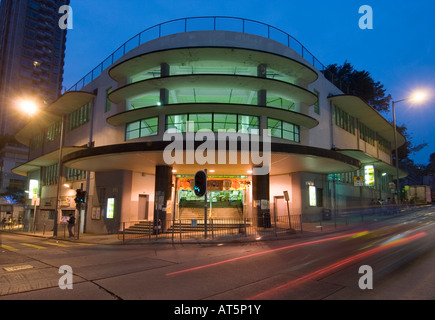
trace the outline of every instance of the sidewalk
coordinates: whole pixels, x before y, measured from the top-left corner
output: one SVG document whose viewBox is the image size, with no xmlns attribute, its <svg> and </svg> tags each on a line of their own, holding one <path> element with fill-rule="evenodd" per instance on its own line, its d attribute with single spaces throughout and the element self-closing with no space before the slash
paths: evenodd
<svg viewBox="0 0 435 320">
<path fill-rule="evenodd" d="M 63 236 L 63 232 L 58 232 L 58 237 L 53 237 L 53 231 L 49 231 L 41 232 L 43 231 L 29 232 L 25 232 L 27 231 L 4 229 L 5 230 L 0 229 L 1 232 L 22 235 L 41 238 L 50 239 L 54 239 L 62 241 L 80 242 L 81 243 L 97 244 L 112 245 L 123 244 L 123 241 L 118 239 L 118 234 L 108 235 L 99 235 L 86 233 L 78 235 L 78 240 L 76 234 L 76 239 L 72 239 Z"/>
<path fill-rule="evenodd" d="M 303 230 L 298 230 L 291 232 L 280 232 L 276 234 L 272 232 L 272 227 L 267 232 L 259 231 L 255 234 L 211 238 L 210 235 L 208 239 L 200 238 L 185 238 L 184 235 L 182 241 L 176 233 L 173 239 L 171 234 L 157 237 L 153 234 L 150 238 L 146 236 L 131 239 L 126 238 L 124 242 L 122 234 L 109 234 L 105 235 L 97 234 L 84 233 L 73 239 L 68 238 L 68 235 L 64 236 L 63 232 L 58 232 L 58 237 L 53 237 L 53 231 L 43 231 L 29 232 L 10 229 L 0 230 L 0 236 L 1 232 L 33 237 L 49 239 L 55 239 L 61 241 L 75 242 L 91 244 L 108 245 L 151 244 L 197 244 L 228 243 L 266 241 L 311 237 L 329 233 L 338 232 L 358 226 L 361 224 L 354 224 L 335 226 L 329 223 L 312 223 L 303 223 Z"/>
<path fill-rule="evenodd" d="M 172 239 L 171 234 L 157 237 L 153 234 L 151 237 L 143 236 L 136 239 L 132 239 L 126 238 L 124 242 L 122 234 L 109 234 L 105 235 L 85 233 L 78 235 L 78 239 L 69 239 L 67 233 L 58 229 L 58 237 L 53 238 L 53 231 L 44 231 L 28 232 L 17 229 L 0 229 L 3 232 L 56 240 L 105 245 L 142 244 L 200 244 L 230 242 L 266 241 L 318 236 L 322 234 L 339 232 L 362 226 L 368 224 L 403 215 L 409 214 L 423 208 L 431 206 L 424 206 L 409 208 L 395 214 L 381 215 L 342 215 L 337 218 L 329 220 L 323 220 L 312 222 L 302 222 L 302 229 L 292 233 L 287 232 L 273 233 L 271 228 L 267 231 L 257 230 L 256 234 L 222 237 L 218 237 L 206 239 L 200 237 L 196 238 L 186 238 L 180 239 L 177 233 Z"/>
</svg>

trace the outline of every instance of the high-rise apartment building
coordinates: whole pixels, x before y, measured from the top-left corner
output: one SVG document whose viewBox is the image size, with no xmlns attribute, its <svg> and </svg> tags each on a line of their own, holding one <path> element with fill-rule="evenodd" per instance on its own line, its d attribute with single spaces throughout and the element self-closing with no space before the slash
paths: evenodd
<svg viewBox="0 0 435 320">
<path fill-rule="evenodd" d="M 59 12 L 59 8 L 63 5 L 69 5 L 70 0 L 0 0 L 0 136 L 13 135 L 21 129 L 31 118 L 18 109 L 18 100 L 30 100 L 37 104 L 41 110 L 58 98 L 62 90 L 66 37 L 66 30 L 59 28 L 59 20 L 62 16 Z M 25 179 L 12 173 L 10 169 L 27 160 L 28 148 L 9 142 L 10 138 L 4 137 L 0 144 L 0 169 L 1 173 L 0 182 L 0 193 L 5 192 L 9 187 L 24 188 Z"/>
<path fill-rule="evenodd" d="M 15 134 L 27 119 L 18 113 L 16 107 L 17 99 L 29 99 L 33 100 L 42 106 L 53 102 L 60 95 L 62 88 L 66 38 L 66 30 L 59 28 L 59 8 L 63 5 L 68 5 L 70 0 L 2 0 L 0 10 L 0 134 Z"/>
</svg>

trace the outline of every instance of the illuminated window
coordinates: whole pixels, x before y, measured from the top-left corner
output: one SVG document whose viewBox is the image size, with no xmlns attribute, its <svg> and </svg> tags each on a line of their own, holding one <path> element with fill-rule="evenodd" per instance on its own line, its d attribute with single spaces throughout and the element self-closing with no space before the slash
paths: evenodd
<svg viewBox="0 0 435 320">
<path fill-rule="evenodd" d="M 334 121 L 335 125 L 336 125 L 354 135 L 355 135 L 355 118 L 351 116 L 347 113 L 338 107 L 334 105 Z"/>
<path fill-rule="evenodd" d="M 58 178 L 58 164 L 54 164 L 56 165 L 49 166 L 44 168 L 43 175 L 43 183 L 46 185 L 50 185 L 57 184 Z"/>
<path fill-rule="evenodd" d="M 392 149 L 391 144 L 391 143 L 382 137 L 378 134 L 377 136 L 378 142 L 378 148 L 382 151 L 386 153 L 390 153 L 391 149 Z"/>
<path fill-rule="evenodd" d="M 285 82 L 293 84 L 295 83 L 294 77 L 288 75 L 282 72 L 272 68 L 268 67 L 267 70 L 267 78 Z"/>
<path fill-rule="evenodd" d="M 238 131 L 238 127 L 237 122 L 238 119 L 237 115 L 231 114 L 215 114 L 214 117 L 214 131 L 218 132 L 220 130 L 227 131 L 229 130 Z"/>
<path fill-rule="evenodd" d="M 156 106 L 160 101 L 160 91 L 158 90 L 154 90 L 136 98 L 132 100 L 129 100 L 127 104 L 127 111 L 132 110 L 149 107 Z"/>
<path fill-rule="evenodd" d="M 259 128 L 259 118 L 254 116 L 230 114 L 222 114 L 214 113 L 212 114 L 188 114 L 167 116 L 166 130 L 171 133 L 182 133 L 186 132 L 186 125 L 187 121 L 194 123 L 194 131 L 203 130 L 207 130 L 215 132 L 232 130 L 232 131 L 241 133 L 258 134 Z"/>
<path fill-rule="evenodd" d="M 67 168 L 67 173 L 66 180 L 69 181 L 85 180 L 86 178 L 86 171 L 79 170 L 77 169 Z"/>
<path fill-rule="evenodd" d="M 85 124 L 90 121 L 91 107 L 92 106 L 91 102 L 90 102 L 80 108 L 69 115 L 68 120 L 68 125 L 69 131 L 71 131 Z"/>
<path fill-rule="evenodd" d="M 35 150 L 41 148 L 43 145 L 44 136 L 43 133 L 41 133 L 34 135 L 30 140 L 30 144 L 29 146 L 30 150 Z"/>
<path fill-rule="evenodd" d="M 144 137 L 153 136 L 158 134 L 158 117 L 154 117 L 154 118 L 145 119 L 131 123 L 127 124 L 126 127 L 126 141 Z"/>
<path fill-rule="evenodd" d="M 190 114 L 189 117 L 189 121 L 194 123 L 194 131 L 196 132 L 200 130 L 206 130 L 213 131 L 213 114 Z"/>
<path fill-rule="evenodd" d="M 61 130 L 62 124 L 60 120 L 52 125 L 47 129 L 47 135 L 46 137 L 47 141 L 53 141 L 60 137 L 61 133 Z"/>
<path fill-rule="evenodd" d="M 154 78 L 158 78 L 161 77 L 161 70 L 160 66 L 157 66 L 141 72 L 135 75 L 130 78 L 130 82 L 133 83 L 142 81 Z"/>
<path fill-rule="evenodd" d="M 320 91 L 314 90 L 314 94 L 317 96 L 317 100 L 315 104 L 314 105 L 314 111 L 316 114 L 320 114 L 320 110 L 319 97 L 320 93 L 318 92 Z"/>
<path fill-rule="evenodd" d="M 359 124 L 360 138 L 362 140 L 374 146 L 375 145 L 376 137 L 376 132 L 371 129 L 367 127 L 367 126 L 360 122 Z"/>
<path fill-rule="evenodd" d="M 292 141 L 299 142 L 300 142 L 300 127 L 294 124 L 293 124 L 279 120 L 269 118 L 268 121 L 268 128 L 270 131 L 270 135 L 273 137 L 279 138 Z"/>
<path fill-rule="evenodd" d="M 267 106 L 269 107 L 281 109 L 289 111 L 294 111 L 295 109 L 295 104 L 293 101 L 287 100 L 281 97 L 273 96 L 273 94 L 268 93 L 267 98 Z"/>
</svg>

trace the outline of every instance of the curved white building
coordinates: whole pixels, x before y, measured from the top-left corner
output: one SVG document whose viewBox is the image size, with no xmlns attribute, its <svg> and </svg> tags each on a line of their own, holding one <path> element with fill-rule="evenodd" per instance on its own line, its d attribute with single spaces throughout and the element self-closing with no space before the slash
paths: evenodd
<svg viewBox="0 0 435 320">
<path fill-rule="evenodd" d="M 19 141 L 30 147 L 30 161 L 14 170 L 17 174 L 26 175 L 31 183 L 30 197 L 41 198 L 36 217 L 37 223 L 51 224 L 75 210 L 75 190 L 83 187 L 88 193 L 87 207 L 82 212 L 82 231 L 97 233 L 112 233 L 118 231 L 122 222 L 133 223 L 140 220 L 161 221 L 166 229 L 174 219 L 191 219 L 204 216 L 203 200 L 195 197 L 192 190 L 193 175 L 199 170 L 207 169 L 209 174 L 210 218 L 242 217 L 252 219 L 269 212 L 278 216 L 287 216 L 287 208 L 283 206 L 285 190 L 289 193 L 290 212 L 307 220 L 319 219 L 324 209 L 338 210 L 367 207 L 373 199 L 393 198 L 389 184 L 394 179 L 395 169 L 391 164 L 391 151 L 394 144 L 394 131 L 392 125 L 361 98 L 345 94 L 324 77 L 321 64 L 296 40 L 276 28 L 250 20 L 224 17 L 207 17 L 175 20 L 146 30 L 130 40 L 50 106 L 16 135 Z M 354 181 L 365 176 L 363 186 L 355 186 Z M 405 143 L 405 138 L 399 134 L 399 145 Z M 58 175 L 59 162 L 62 166 L 60 181 Z M 33 207 L 29 205 L 29 218 L 33 213 Z"/>
</svg>

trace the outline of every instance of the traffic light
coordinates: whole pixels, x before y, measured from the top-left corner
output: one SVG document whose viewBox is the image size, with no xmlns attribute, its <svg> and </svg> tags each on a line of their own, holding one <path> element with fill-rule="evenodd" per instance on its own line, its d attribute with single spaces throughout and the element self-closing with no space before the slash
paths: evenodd
<svg viewBox="0 0 435 320">
<path fill-rule="evenodd" d="M 207 191 L 207 173 L 204 171 L 198 171 L 195 175 L 194 183 L 195 182 L 194 188 L 194 192 L 197 197 L 201 197 L 205 195 Z"/>
<path fill-rule="evenodd" d="M 86 195 L 86 191 L 80 190 L 82 189 L 77 189 L 76 191 L 76 195 L 75 200 L 76 206 L 78 209 L 81 208 L 81 204 L 85 203 Z"/>
</svg>

